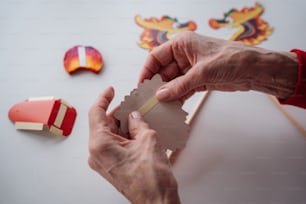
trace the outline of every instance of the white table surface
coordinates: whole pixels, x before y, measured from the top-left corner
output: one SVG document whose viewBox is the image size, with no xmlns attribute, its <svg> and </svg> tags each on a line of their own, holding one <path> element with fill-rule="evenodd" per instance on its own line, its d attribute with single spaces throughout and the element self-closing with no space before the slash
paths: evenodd
<svg viewBox="0 0 306 204">
<path fill-rule="evenodd" d="M 134 22 L 134 16 L 138 14 L 147 17 L 169 15 L 183 21 L 194 20 L 198 26 L 198 33 L 229 39 L 234 29 L 212 30 L 208 25 L 208 19 L 213 17 L 218 18 L 232 7 L 240 9 L 244 6 L 253 6 L 256 1 L 221 0 L 217 1 L 199 0 L 136 1 L 70 0 L 0 0 L 0 60 L 1 64 L 0 87 L 1 96 L 0 109 L 0 203 L 7 204 L 29 203 L 34 204 L 47 203 L 129 203 L 112 186 L 90 169 L 87 164 L 88 151 L 87 147 L 88 137 L 87 111 L 100 92 L 110 84 L 116 88 L 116 96 L 111 107 L 117 105 L 136 85 L 138 75 L 148 52 L 135 45 L 142 31 Z M 229 93 L 213 92 L 196 119 L 186 148 L 174 168 L 174 172 L 178 180 L 182 203 L 204 203 L 215 204 L 236 203 L 265 203 L 306 203 L 306 138 L 287 120 L 264 94 L 254 92 L 242 93 Z M 7 116 L 9 108 L 16 103 L 33 96 L 53 96 L 64 99 L 73 104 L 79 113 L 71 136 L 65 139 L 42 133 L 35 134 L 23 131 L 16 131 Z M 263 17 L 275 30 L 268 40 L 259 46 L 280 50 L 289 50 L 296 47 L 306 50 L 305 1 L 270 1 L 262 1 L 266 10 Z M 88 72 L 77 73 L 71 76 L 66 73 L 63 67 L 63 55 L 73 45 L 90 45 L 96 47 L 103 55 L 105 63 L 103 71 L 98 75 Z M 306 127 L 305 110 L 290 107 L 290 112 Z M 192 110 L 196 99 L 183 106 L 188 111 Z"/>
</svg>

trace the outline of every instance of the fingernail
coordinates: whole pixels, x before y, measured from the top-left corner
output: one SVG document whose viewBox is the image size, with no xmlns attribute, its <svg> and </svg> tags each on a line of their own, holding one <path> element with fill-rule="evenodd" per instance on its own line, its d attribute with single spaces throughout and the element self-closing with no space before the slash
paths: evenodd
<svg viewBox="0 0 306 204">
<path fill-rule="evenodd" d="M 132 118 L 135 119 L 141 119 L 141 114 L 137 111 L 133 111 L 131 114 Z"/>
<path fill-rule="evenodd" d="M 163 88 L 161 89 L 156 92 L 156 96 L 158 100 L 165 100 L 170 97 L 170 94 L 169 89 L 165 88 Z"/>
</svg>

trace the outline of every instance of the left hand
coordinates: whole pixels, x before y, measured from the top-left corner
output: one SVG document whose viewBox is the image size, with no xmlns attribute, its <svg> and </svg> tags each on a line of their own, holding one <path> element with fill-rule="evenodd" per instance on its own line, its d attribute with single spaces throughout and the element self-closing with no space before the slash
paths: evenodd
<svg viewBox="0 0 306 204">
<path fill-rule="evenodd" d="M 114 90 L 110 87 L 103 92 L 95 104 L 91 108 L 89 112 L 89 127 L 90 131 L 89 148 L 90 153 L 88 162 L 91 168 L 98 172 L 102 176 L 106 179 L 133 203 L 173 203 L 178 204 L 179 200 L 177 188 L 177 183 L 171 170 L 169 161 L 159 142 L 158 135 L 155 131 L 149 128 L 148 124 L 144 122 L 138 112 L 133 112 L 129 117 L 129 127 L 130 139 L 128 139 L 118 133 L 119 128 L 113 116 L 114 111 L 107 115 L 106 114 L 108 107 L 114 96 Z"/>
</svg>

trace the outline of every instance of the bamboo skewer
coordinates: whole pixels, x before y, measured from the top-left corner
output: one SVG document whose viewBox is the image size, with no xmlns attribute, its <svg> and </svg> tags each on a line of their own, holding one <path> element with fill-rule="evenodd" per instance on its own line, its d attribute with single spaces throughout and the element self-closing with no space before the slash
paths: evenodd
<svg viewBox="0 0 306 204">
<path fill-rule="evenodd" d="M 306 138 L 306 131 L 304 127 L 287 111 L 285 110 L 283 106 L 279 104 L 279 103 L 274 96 L 268 95 L 268 96 L 270 99 L 277 107 L 286 117 Z"/>
</svg>

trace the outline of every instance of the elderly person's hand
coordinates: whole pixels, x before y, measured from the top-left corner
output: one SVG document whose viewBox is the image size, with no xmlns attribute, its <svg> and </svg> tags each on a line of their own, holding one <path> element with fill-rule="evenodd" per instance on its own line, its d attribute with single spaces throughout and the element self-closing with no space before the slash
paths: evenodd
<svg viewBox="0 0 306 204">
<path fill-rule="evenodd" d="M 89 127 L 90 131 L 89 146 L 90 155 L 88 160 L 90 167 L 106 179 L 129 200 L 133 203 L 141 204 L 150 203 L 180 203 L 178 194 L 177 183 L 171 170 L 169 162 L 164 151 L 159 144 L 158 134 L 153 130 L 149 128 L 148 124 L 144 122 L 138 112 L 132 112 L 129 117 L 129 138 L 119 134 L 119 129 L 116 121 L 113 117 L 113 111 L 108 116 L 106 113 L 108 107 L 114 96 L 114 89 L 111 87 L 105 90 L 91 108 L 89 112 Z"/>
<path fill-rule="evenodd" d="M 296 54 L 289 52 L 277 52 L 256 47 L 246 45 L 242 43 L 202 36 L 193 32 L 185 32 L 175 37 L 171 40 L 152 50 L 149 55 L 140 74 L 139 82 L 150 78 L 154 75 L 159 73 L 165 81 L 170 81 L 160 88 L 156 95 L 159 100 L 166 101 L 180 99 L 185 100 L 195 92 L 204 90 L 241 91 L 255 90 L 271 94 L 284 99 L 288 97 L 293 93 L 297 79 L 297 73 L 298 67 Z"/>
</svg>

